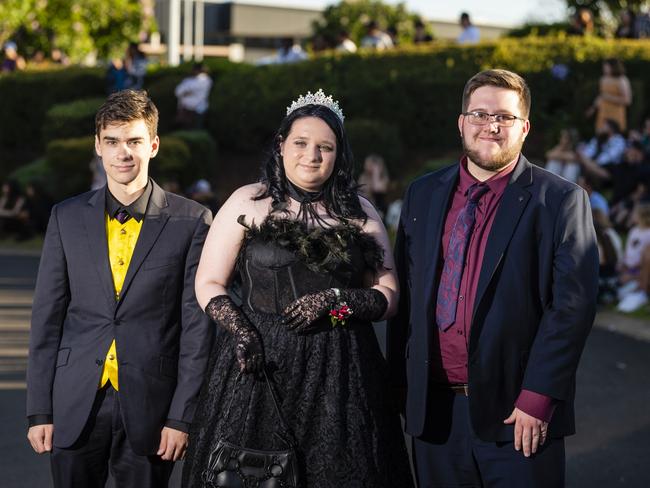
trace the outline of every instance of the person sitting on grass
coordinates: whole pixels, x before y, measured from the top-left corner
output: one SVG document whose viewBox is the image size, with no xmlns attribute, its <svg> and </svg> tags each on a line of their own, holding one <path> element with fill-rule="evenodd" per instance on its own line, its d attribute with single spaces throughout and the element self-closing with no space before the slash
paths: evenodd
<svg viewBox="0 0 650 488">
<path fill-rule="evenodd" d="M 646 199 L 639 201 L 634 209 L 634 219 L 636 224 L 630 231 L 627 238 L 622 264 L 619 270 L 619 280 L 622 286 L 618 289 L 619 301 L 617 309 L 622 312 L 633 312 L 648 303 L 648 284 L 650 280 L 650 251 L 647 250 L 650 246 L 650 200 Z"/>
</svg>

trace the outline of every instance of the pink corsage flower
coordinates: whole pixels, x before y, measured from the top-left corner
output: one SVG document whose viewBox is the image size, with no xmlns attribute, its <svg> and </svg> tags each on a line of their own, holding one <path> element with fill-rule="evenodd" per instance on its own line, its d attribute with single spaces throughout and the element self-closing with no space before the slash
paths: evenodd
<svg viewBox="0 0 650 488">
<path fill-rule="evenodd" d="M 339 323 L 345 326 L 346 320 L 349 316 L 353 314 L 353 310 L 350 309 L 345 302 L 338 305 L 339 308 L 334 308 L 329 312 L 332 327 L 336 327 Z"/>
</svg>

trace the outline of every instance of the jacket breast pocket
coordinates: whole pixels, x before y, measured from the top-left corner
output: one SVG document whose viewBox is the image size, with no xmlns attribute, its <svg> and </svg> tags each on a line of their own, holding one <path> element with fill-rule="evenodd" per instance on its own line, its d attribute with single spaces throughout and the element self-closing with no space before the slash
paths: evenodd
<svg viewBox="0 0 650 488">
<path fill-rule="evenodd" d="M 56 365 L 56 368 L 67 365 L 71 349 L 72 348 L 62 348 L 58 350 Z"/>
<path fill-rule="evenodd" d="M 177 255 L 172 257 L 158 258 L 153 258 L 145 260 L 143 264 L 144 269 L 147 270 L 176 266 L 180 263 L 180 259 Z"/>
</svg>

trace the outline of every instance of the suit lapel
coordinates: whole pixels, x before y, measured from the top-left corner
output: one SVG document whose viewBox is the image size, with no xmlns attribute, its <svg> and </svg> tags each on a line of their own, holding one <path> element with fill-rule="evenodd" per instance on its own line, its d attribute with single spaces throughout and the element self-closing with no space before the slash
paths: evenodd
<svg viewBox="0 0 650 488">
<path fill-rule="evenodd" d="M 90 255 L 107 298 L 112 306 L 115 302 L 115 295 L 113 282 L 110 267 L 106 232 L 105 215 L 106 187 L 105 186 L 93 194 L 89 199 L 83 215 Z"/>
<path fill-rule="evenodd" d="M 531 196 L 529 191 L 524 188 L 532 184 L 532 166 L 522 154 L 505 190 L 490 231 L 483 259 L 473 310 L 470 344 L 470 351 L 478 338 L 482 324 L 474 322 L 476 312 L 500 262 Z"/>
<path fill-rule="evenodd" d="M 144 260 L 157 240 L 167 222 L 169 215 L 166 210 L 168 203 L 164 191 L 152 180 L 153 187 L 150 199 L 139 236 L 127 271 L 118 302 L 118 307 L 120 306 L 136 274 L 140 268 Z"/>
<path fill-rule="evenodd" d="M 432 316 L 434 299 L 433 294 L 434 284 L 436 277 L 436 272 L 441 250 L 441 243 L 445 219 L 450 200 L 457 183 L 459 174 L 459 166 L 457 165 L 439 177 L 438 182 L 440 186 L 432 191 L 428 206 L 428 217 L 426 223 L 427 226 L 425 235 L 427 241 L 431 247 L 425 247 L 424 266 L 424 271 L 423 275 L 424 279 L 423 287 L 427 301 L 427 307 L 428 323 L 432 323 Z"/>
</svg>

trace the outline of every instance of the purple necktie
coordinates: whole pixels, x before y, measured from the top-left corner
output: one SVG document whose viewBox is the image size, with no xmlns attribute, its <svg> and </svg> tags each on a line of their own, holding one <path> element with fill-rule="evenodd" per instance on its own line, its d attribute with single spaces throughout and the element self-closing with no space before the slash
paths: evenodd
<svg viewBox="0 0 650 488">
<path fill-rule="evenodd" d="M 467 248 L 475 222 L 475 211 L 479 200 L 489 189 L 487 185 L 482 183 L 476 183 L 470 187 L 467 193 L 467 202 L 458 215 L 452 230 L 441 276 L 438 291 L 436 309 L 436 321 L 440 329 L 446 331 L 455 321 L 460 284 L 464 267 Z"/>
<path fill-rule="evenodd" d="M 115 216 L 115 220 L 116 219 L 121 223 L 119 224 L 123 224 L 130 219 L 131 216 L 129 214 L 126 210 L 122 209 L 120 210 L 119 210 Z"/>
</svg>

